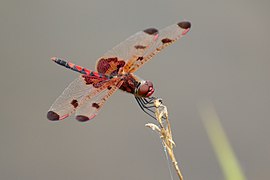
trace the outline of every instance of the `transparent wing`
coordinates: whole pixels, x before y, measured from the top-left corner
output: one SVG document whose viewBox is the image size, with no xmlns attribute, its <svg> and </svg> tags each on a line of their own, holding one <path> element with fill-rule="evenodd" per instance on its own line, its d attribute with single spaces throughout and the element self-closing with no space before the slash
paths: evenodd
<svg viewBox="0 0 270 180">
<path fill-rule="evenodd" d="M 187 21 L 183 21 L 169 26 L 159 31 L 159 35 L 157 40 L 155 42 L 152 47 L 148 49 L 144 56 L 137 60 L 133 62 L 130 66 L 128 70 L 128 72 L 132 73 L 139 69 L 143 64 L 149 61 L 152 57 L 158 53 L 163 49 L 167 47 L 185 35 L 189 30 L 191 26 L 191 23 Z"/>
<path fill-rule="evenodd" d="M 116 46 L 112 49 L 106 53 L 100 58 L 97 61 L 96 66 L 96 70 L 100 73 L 108 75 L 116 75 L 121 67 L 122 67 L 127 64 L 126 63 L 132 59 L 134 60 L 138 59 L 145 54 L 145 53 L 151 46 L 154 43 L 158 36 L 158 30 L 154 28 L 149 28 L 145 30 L 138 32 Z"/>
<path fill-rule="evenodd" d="M 73 81 L 63 92 L 56 100 L 50 108 L 47 114 L 47 118 L 50 120 L 56 121 L 57 120 L 61 120 L 69 116 L 82 106 L 85 102 L 85 99 L 90 99 L 96 96 L 97 95 L 109 86 L 110 83 L 114 83 L 115 80 L 109 79 L 105 79 L 105 77 L 101 77 L 99 78 L 95 76 L 91 77 L 92 76 L 81 75 L 81 76 Z"/>
<path fill-rule="evenodd" d="M 118 82 L 117 81 L 115 82 L 109 84 L 111 85 L 106 85 L 106 89 L 103 89 L 98 95 L 87 101 L 76 111 L 76 118 L 77 120 L 82 122 L 87 121 L 92 119 L 97 115 L 99 111 L 103 106 L 109 97 L 121 86 L 123 82 L 122 81 Z"/>
</svg>

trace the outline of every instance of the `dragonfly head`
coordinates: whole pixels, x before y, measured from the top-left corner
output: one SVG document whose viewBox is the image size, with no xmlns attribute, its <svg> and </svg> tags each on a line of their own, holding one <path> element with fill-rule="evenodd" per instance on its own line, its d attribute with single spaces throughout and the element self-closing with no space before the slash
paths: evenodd
<svg viewBox="0 0 270 180">
<path fill-rule="evenodd" d="M 153 83 L 150 81 L 141 81 L 139 85 L 136 90 L 136 95 L 143 97 L 147 97 L 151 96 L 154 92 Z"/>
</svg>

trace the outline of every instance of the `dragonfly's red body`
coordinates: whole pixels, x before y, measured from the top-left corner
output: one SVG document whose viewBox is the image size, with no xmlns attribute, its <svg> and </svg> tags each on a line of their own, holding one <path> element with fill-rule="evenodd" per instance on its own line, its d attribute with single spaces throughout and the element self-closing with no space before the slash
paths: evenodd
<svg viewBox="0 0 270 180">
<path fill-rule="evenodd" d="M 139 97 L 150 97 L 154 92 L 153 83 L 149 81 L 145 81 L 140 79 L 136 76 L 133 73 L 160 51 L 180 38 L 188 32 L 191 26 L 190 22 L 185 21 L 166 27 L 159 32 L 153 27 L 137 33 L 121 43 L 108 52 L 97 61 L 96 67 L 96 71 L 93 71 L 63 60 L 56 58 L 52 58 L 56 63 L 78 72 L 82 74 L 82 75 L 71 83 L 54 103 L 51 107 L 47 115 L 49 120 L 61 120 L 76 112 L 76 119 L 80 121 L 86 121 L 94 118 L 108 98 L 118 89 L 125 91 Z"/>
</svg>

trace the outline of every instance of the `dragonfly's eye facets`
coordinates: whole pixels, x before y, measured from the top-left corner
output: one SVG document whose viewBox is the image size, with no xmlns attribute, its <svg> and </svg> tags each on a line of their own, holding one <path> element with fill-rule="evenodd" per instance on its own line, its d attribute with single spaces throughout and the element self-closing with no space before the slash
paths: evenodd
<svg viewBox="0 0 270 180">
<path fill-rule="evenodd" d="M 148 87 L 146 84 L 144 84 L 140 86 L 138 92 L 139 95 L 145 96 L 147 93 L 149 88 Z"/>
<path fill-rule="evenodd" d="M 153 83 L 149 81 L 145 81 L 144 83 L 140 85 L 138 91 L 138 95 L 142 96 L 143 97 L 147 97 L 151 96 L 154 92 Z"/>
<path fill-rule="evenodd" d="M 153 88 L 153 83 L 150 81 L 146 81 L 146 84 L 150 87 L 148 88 Z"/>
</svg>

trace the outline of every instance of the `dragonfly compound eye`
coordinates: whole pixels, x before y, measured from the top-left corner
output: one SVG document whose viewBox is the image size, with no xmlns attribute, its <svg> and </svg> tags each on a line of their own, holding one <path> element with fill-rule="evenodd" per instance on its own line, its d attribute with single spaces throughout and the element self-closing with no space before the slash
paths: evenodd
<svg viewBox="0 0 270 180">
<path fill-rule="evenodd" d="M 140 85 L 138 91 L 138 95 L 142 96 L 143 97 L 147 97 L 151 96 L 154 92 L 153 83 L 149 81 L 146 81 Z"/>
</svg>

